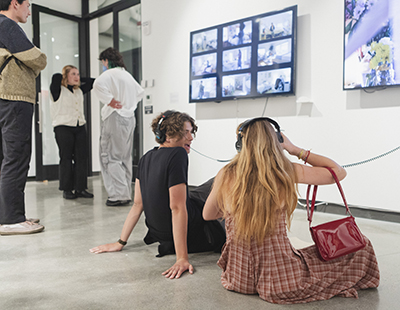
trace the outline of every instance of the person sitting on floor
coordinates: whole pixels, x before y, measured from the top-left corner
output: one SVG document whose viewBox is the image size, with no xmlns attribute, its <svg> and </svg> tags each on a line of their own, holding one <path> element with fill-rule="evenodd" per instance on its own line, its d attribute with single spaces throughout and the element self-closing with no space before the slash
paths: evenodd
<svg viewBox="0 0 400 310">
<path fill-rule="evenodd" d="M 305 151 L 291 143 L 287 137 L 275 131 L 271 125 L 275 121 L 265 118 L 256 118 L 238 126 L 238 135 L 237 148 L 239 152 L 232 161 L 217 174 L 214 186 L 204 207 L 203 216 L 205 220 L 214 220 L 221 217 L 225 218 L 227 239 L 218 263 L 222 270 L 221 282 L 226 289 L 246 294 L 257 294 L 268 302 L 281 304 L 304 303 L 319 300 L 325 300 L 335 296 L 358 297 L 357 290 L 378 287 L 380 275 L 376 258 L 371 242 L 365 237 L 367 243 L 366 247 L 356 252 L 326 262 L 320 260 L 315 245 L 297 250 L 293 248 L 287 236 L 286 226 L 290 226 L 290 221 L 297 204 L 297 192 L 296 188 L 298 183 L 319 185 L 335 183 L 331 173 L 323 167 L 331 167 L 341 181 L 346 175 L 346 171 L 334 161 L 326 157 Z M 291 155 L 308 161 L 312 167 L 291 162 L 284 154 L 284 149 Z"/>
<path fill-rule="evenodd" d="M 121 251 L 144 210 L 148 232 L 144 239 L 146 244 L 151 244 L 159 241 L 158 257 L 176 253 L 176 263 L 162 274 L 171 279 L 179 278 L 183 272 L 193 273 L 193 267 L 189 262 L 188 253 L 212 251 L 220 252 L 225 240 L 225 232 L 223 226 L 217 221 L 205 222 L 201 215 L 206 200 L 211 190 L 213 179 L 190 191 L 188 189 L 188 154 L 190 150 L 192 141 L 197 129 L 194 119 L 187 114 L 174 111 L 166 111 L 154 119 L 151 126 L 156 136 L 156 141 L 161 145 L 149 151 L 140 159 L 138 166 L 138 173 L 135 183 L 134 203 L 124 224 L 120 238 L 118 242 L 102 245 L 89 250 L 93 253 Z"/>
</svg>

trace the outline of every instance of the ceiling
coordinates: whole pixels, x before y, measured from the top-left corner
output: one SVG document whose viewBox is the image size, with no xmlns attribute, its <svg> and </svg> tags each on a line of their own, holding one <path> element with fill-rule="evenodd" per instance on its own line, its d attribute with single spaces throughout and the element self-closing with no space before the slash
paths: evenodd
<svg viewBox="0 0 400 310">
<path fill-rule="evenodd" d="M 141 5 L 137 5 L 119 13 L 119 20 L 120 40 L 131 40 L 136 42 L 140 42 L 140 24 L 137 23 L 141 21 Z M 31 0 L 32 3 L 46 7 L 72 15 L 81 16 L 81 0 L 56 1 L 52 0 Z M 104 36 L 103 40 L 111 42 L 106 42 L 106 46 L 112 44 L 112 29 L 113 21 L 111 13 L 98 18 L 98 22 L 99 32 L 100 36 Z M 119 1 L 121 0 L 89 0 L 89 7 L 91 12 Z"/>
<path fill-rule="evenodd" d="M 31 0 L 31 3 L 37 4 L 46 7 L 72 15 L 81 16 L 81 0 L 53 1 L 55 0 Z M 91 13 L 96 10 L 114 3 L 121 0 L 89 0 L 89 9 Z"/>
</svg>

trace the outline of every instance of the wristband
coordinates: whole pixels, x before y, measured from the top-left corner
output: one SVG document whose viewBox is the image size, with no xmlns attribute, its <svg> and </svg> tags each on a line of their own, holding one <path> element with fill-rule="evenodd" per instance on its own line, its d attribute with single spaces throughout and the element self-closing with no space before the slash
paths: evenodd
<svg viewBox="0 0 400 310">
<path fill-rule="evenodd" d="M 124 246 L 128 243 L 126 241 L 122 241 L 120 238 L 117 242 Z"/>
<path fill-rule="evenodd" d="M 309 156 L 311 152 L 310 151 L 309 149 L 307 152 L 307 154 L 304 160 L 304 164 L 306 164 Z"/>
</svg>

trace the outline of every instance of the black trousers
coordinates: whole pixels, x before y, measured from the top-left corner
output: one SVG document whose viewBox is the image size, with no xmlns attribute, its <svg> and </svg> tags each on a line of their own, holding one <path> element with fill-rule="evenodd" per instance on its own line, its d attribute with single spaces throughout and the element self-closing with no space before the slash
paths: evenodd
<svg viewBox="0 0 400 310">
<path fill-rule="evenodd" d="M 59 190 L 83 190 L 87 189 L 87 171 L 88 167 L 87 156 L 87 150 L 86 131 L 85 126 L 75 126 L 77 127 L 63 126 L 56 126 L 54 129 L 56 141 L 59 149 L 59 155 L 60 159 L 59 166 Z"/>
<path fill-rule="evenodd" d="M 188 252 L 200 252 L 210 250 L 217 252 L 221 252 L 222 247 L 226 241 L 225 226 L 225 221 L 214 220 L 212 221 L 204 221 L 202 214 L 205 203 L 211 191 L 214 180 L 212 177 L 210 180 L 189 190 L 189 196 L 190 204 L 196 208 L 196 214 L 194 222 L 189 223 L 188 240 Z M 202 251 L 201 247 L 206 243 L 207 245 Z M 203 232 L 206 237 L 202 236 Z"/>
<path fill-rule="evenodd" d="M 33 104 L 27 102 L 17 101 L 0 100 L 0 159 L 1 163 L 0 176 L 0 224 L 13 224 L 25 221 L 25 208 L 24 193 L 31 154 L 31 138 L 32 126 Z"/>
</svg>

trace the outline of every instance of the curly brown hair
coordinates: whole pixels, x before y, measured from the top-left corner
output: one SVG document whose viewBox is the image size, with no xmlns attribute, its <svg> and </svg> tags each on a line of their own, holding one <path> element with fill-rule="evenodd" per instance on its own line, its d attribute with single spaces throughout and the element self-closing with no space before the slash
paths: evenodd
<svg viewBox="0 0 400 310">
<path fill-rule="evenodd" d="M 124 63 L 122 54 L 117 50 L 111 47 L 110 47 L 105 50 L 101 52 L 99 56 L 99 60 L 108 60 L 108 65 L 110 69 L 116 67 L 122 67 L 126 69 L 126 67 Z"/>
<path fill-rule="evenodd" d="M 171 110 L 167 110 L 159 115 L 152 121 L 151 126 L 153 132 L 155 135 L 159 123 L 164 114 L 169 114 L 162 121 L 160 125 L 160 130 L 167 135 L 172 138 L 178 137 L 181 139 L 185 136 L 184 125 L 185 122 L 190 122 L 193 129 L 191 133 L 195 136 L 198 128 L 195 121 L 192 117 L 185 113 L 180 112 Z M 155 139 L 157 143 L 161 144 L 163 143 L 156 135 Z"/>
</svg>

